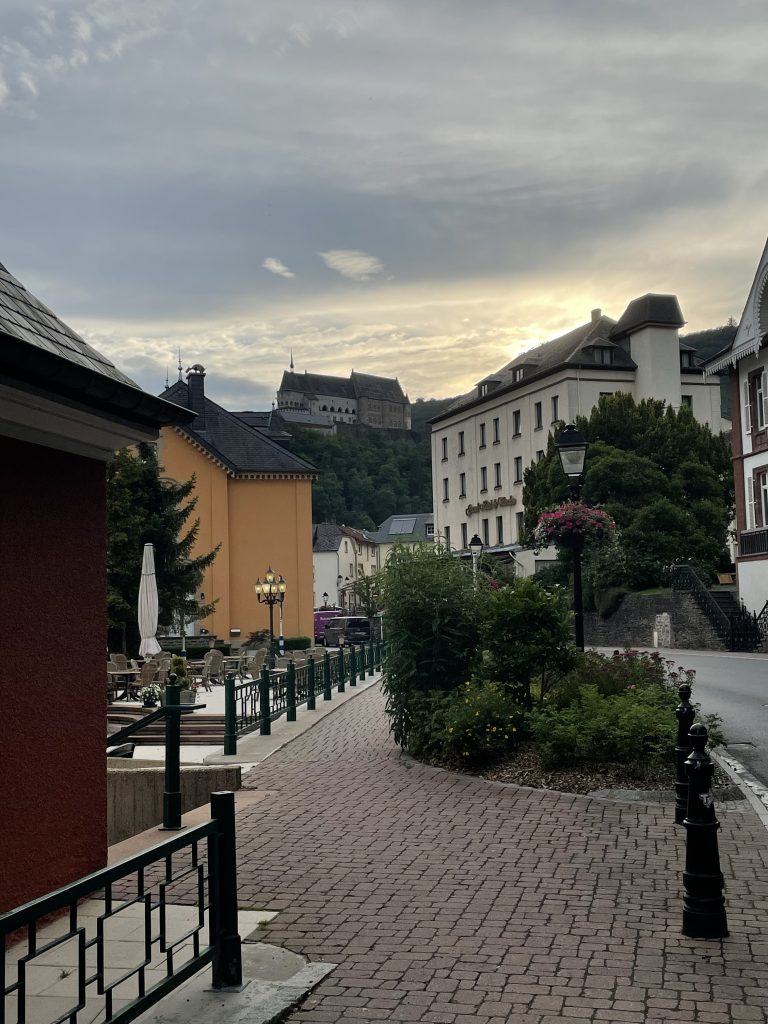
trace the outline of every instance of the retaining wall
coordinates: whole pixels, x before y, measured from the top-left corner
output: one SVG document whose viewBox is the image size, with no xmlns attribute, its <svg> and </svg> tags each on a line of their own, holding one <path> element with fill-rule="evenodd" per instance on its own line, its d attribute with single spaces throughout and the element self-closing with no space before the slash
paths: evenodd
<svg viewBox="0 0 768 1024">
<path fill-rule="evenodd" d="M 653 646 L 653 634 L 657 614 L 669 613 L 671 626 L 671 648 L 698 650 L 722 650 L 726 649 L 707 619 L 691 596 L 686 593 L 676 593 L 671 595 L 650 595 L 628 594 L 615 614 L 607 619 L 602 619 L 595 613 L 584 613 L 585 641 L 588 645 L 621 648 L 642 646 L 647 647 Z"/>
</svg>

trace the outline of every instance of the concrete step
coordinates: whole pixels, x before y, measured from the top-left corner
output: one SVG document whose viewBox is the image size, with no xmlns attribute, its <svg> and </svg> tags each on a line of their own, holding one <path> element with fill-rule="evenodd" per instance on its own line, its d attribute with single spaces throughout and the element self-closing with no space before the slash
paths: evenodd
<svg viewBox="0 0 768 1024">
<path fill-rule="evenodd" d="M 223 744 L 224 730 L 224 716 L 220 714 L 209 714 L 202 711 L 181 716 L 181 744 L 197 744 L 218 745 Z M 107 707 L 107 724 L 111 729 L 122 728 L 147 716 L 153 710 L 137 706 L 122 706 L 112 703 Z M 129 738 L 138 746 L 163 744 L 165 735 L 165 721 L 157 721 Z"/>
</svg>

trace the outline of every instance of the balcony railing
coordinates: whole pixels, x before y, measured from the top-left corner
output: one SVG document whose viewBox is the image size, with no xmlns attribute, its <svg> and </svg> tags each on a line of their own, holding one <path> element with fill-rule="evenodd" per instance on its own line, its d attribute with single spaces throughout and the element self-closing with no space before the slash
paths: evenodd
<svg viewBox="0 0 768 1024">
<path fill-rule="evenodd" d="M 741 532 L 739 536 L 739 555 L 744 556 L 768 554 L 768 528 Z"/>
</svg>

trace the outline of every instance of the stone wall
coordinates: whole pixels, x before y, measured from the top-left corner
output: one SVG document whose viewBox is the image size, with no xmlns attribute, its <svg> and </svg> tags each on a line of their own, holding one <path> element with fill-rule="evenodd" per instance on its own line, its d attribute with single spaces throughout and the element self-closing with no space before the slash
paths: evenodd
<svg viewBox="0 0 768 1024">
<path fill-rule="evenodd" d="M 675 649 L 703 650 L 722 650 L 726 649 L 707 619 L 691 596 L 685 593 L 677 593 L 669 595 L 650 595 L 628 594 L 615 614 L 607 619 L 602 619 L 595 613 L 584 613 L 585 643 L 592 646 L 623 648 L 630 647 L 653 647 L 653 633 L 657 615 L 668 613 L 671 626 L 671 647 Z"/>
</svg>

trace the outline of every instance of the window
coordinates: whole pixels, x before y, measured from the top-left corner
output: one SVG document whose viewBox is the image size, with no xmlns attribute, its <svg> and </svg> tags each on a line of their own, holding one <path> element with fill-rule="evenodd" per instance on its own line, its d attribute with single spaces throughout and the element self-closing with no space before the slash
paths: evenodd
<svg viewBox="0 0 768 1024">
<path fill-rule="evenodd" d="M 534 411 L 535 429 L 542 429 L 543 424 L 542 413 L 542 402 L 536 402 L 534 407 Z"/>
<path fill-rule="evenodd" d="M 599 397 L 608 397 L 613 395 L 613 391 L 603 391 L 599 392 Z"/>
<path fill-rule="evenodd" d="M 479 424 L 480 440 L 479 445 L 480 448 L 486 448 L 486 426 L 485 421 Z"/>
<path fill-rule="evenodd" d="M 444 529 L 445 539 L 446 548 L 450 549 L 451 545 L 451 540 L 450 527 L 446 526 Z"/>
<path fill-rule="evenodd" d="M 514 483 L 521 483 L 523 479 L 523 461 L 521 455 L 514 458 Z"/>
<path fill-rule="evenodd" d="M 551 398 L 551 419 L 553 423 L 559 420 L 559 396 L 556 395 Z"/>
<path fill-rule="evenodd" d="M 362 553 L 362 543 L 358 542 L 358 554 L 361 555 Z"/>
<path fill-rule="evenodd" d="M 504 542 L 503 537 L 503 516 L 497 516 L 496 519 L 497 544 L 501 546 Z"/>
<path fill-rule="evenodd" d="M 613 363 L 613 349 L 606 347 L 595 347 L 593 350 L 595 362 L 600 364 L 609 365 Z"/>
<path fill-rule="evenodd" d="M 348 551 L 348 542 L 346 539 L 344 542 L 344 552 L 347 553 Z"/>
<path fill-rule="evenodd" d="M 690 368 L 694 367 L 693 353 L 689 351 L 681 351 L 680 356 L 681 368 Z"/>
<path fill-rule="evenodd" d="M 501 476 L 501 463 L 494 463 L 494 485 L 495 489 L 501 489 L 502 485 Z"/>
<path fill-rule="evenodd" d="M 536 461 L 539 462 L 543 460 L 545 456 L 545 454 L 544 450 L 537 450 L 536 455 Z"/>
<path fill-rule="evenodd" d="M 441 440 L 442 448 L 442 461 L 447 461 L 448 457 L 448 438 L 444 436 Z"/>
<path fill-rule="evenodd" d="M 352 563 L 349 563 L 349 577 L 353 577 L 354 575 L 354 567 Z"/>
<path fill-rule="evenodd" d="M 683 394 L 681 397 L 681 406 L 692 410 L 692 395 L 688 394 Z"/>
<path fill-rule="evenodd" d="M 520 436 L 521 432 L 521 414 L 520 410 L 515 410 L 513 413 L 513 436 Z"/>
<path fill-rule="evenodd" d="M 462 549 L 467 549 L 468 545 L 467 532 L 467 522 L 461 524 L 461 543 Z"/>
<path fill-rule="evenodd" d="M 480 488 L 481 492 L 487 491 L 487 467 L 483 466 L 480 471 Z"/>
<path fill-rule="evenodd" d="M 465 432 L 463 431 L 459 431 L 458 438 L 458 455 L 461 456 L 465 455 Z"/>
<path fill-rule="evenodd" d="M 459 476 L 459 497 L 466 497 L 466 475 L 463 471 Z"/>
<path fill-rule="evenodd" d="M 500 421 L 498 417 L 493 419 L 493 443 L 496 444 L 500 443 Z"/>
<path fill-rule="evenodd" d="M 768 423 L 768 383 L 765 370 L 750 376 L 743 384 L 744 394 L 744 420 L 746 433 L 750 433 L 755 430 L 765 430 Z"/>
<path fill-rule="evenodd" d="M 524 512 L 518 512 L 515 517 L 516 521 L 517 542 L 520 543 L 522 542 L 524 526 Z"/>
<path fill-rule="evenodd" d="M 514 368 L 513 381 L 518 382 L 522 380 L 524 375 L 524 370 L 522 367 Z"/>
<path fill-rule="evenodd" d="M 425 529 L 426 534 L 429 538 L 434 536 L 434 523 L 427 523 Z"/>
<path fill-rule="evenodd" d="M 747 529 L 768 526 L 768 469 L 762 468 L 755 471 L 751 480 L 747 481 Z"/>
<path fill-rule="evenodd" d="M 449 500 L 449 478 L 443 478 L 443 501 L 446 502 Z"/>
<path fill-rule="evenodd" d="M 766 373 L 762 371 L 755 379 L 755 401 L 757 424 L 759 430 L 764 430 L 768 422 L 768 410 L 766 410 L 766 404 L 768 397 L 768 389 L 766 385 Z"/>
<path fill-rule="evenodd" d="M 478 386 L 478 391 L 479 397 L 483 397 L 487 395 L 488 391 L 488 383 L 480 383 Z"/>
<path fill-rule="evenodd" d="M 489 521 L 488 517 L 481 520 L 482 532 L 482 539 L 485 546 L 488 546 L 490 543 L 489 526 Z"/>
</svg>

